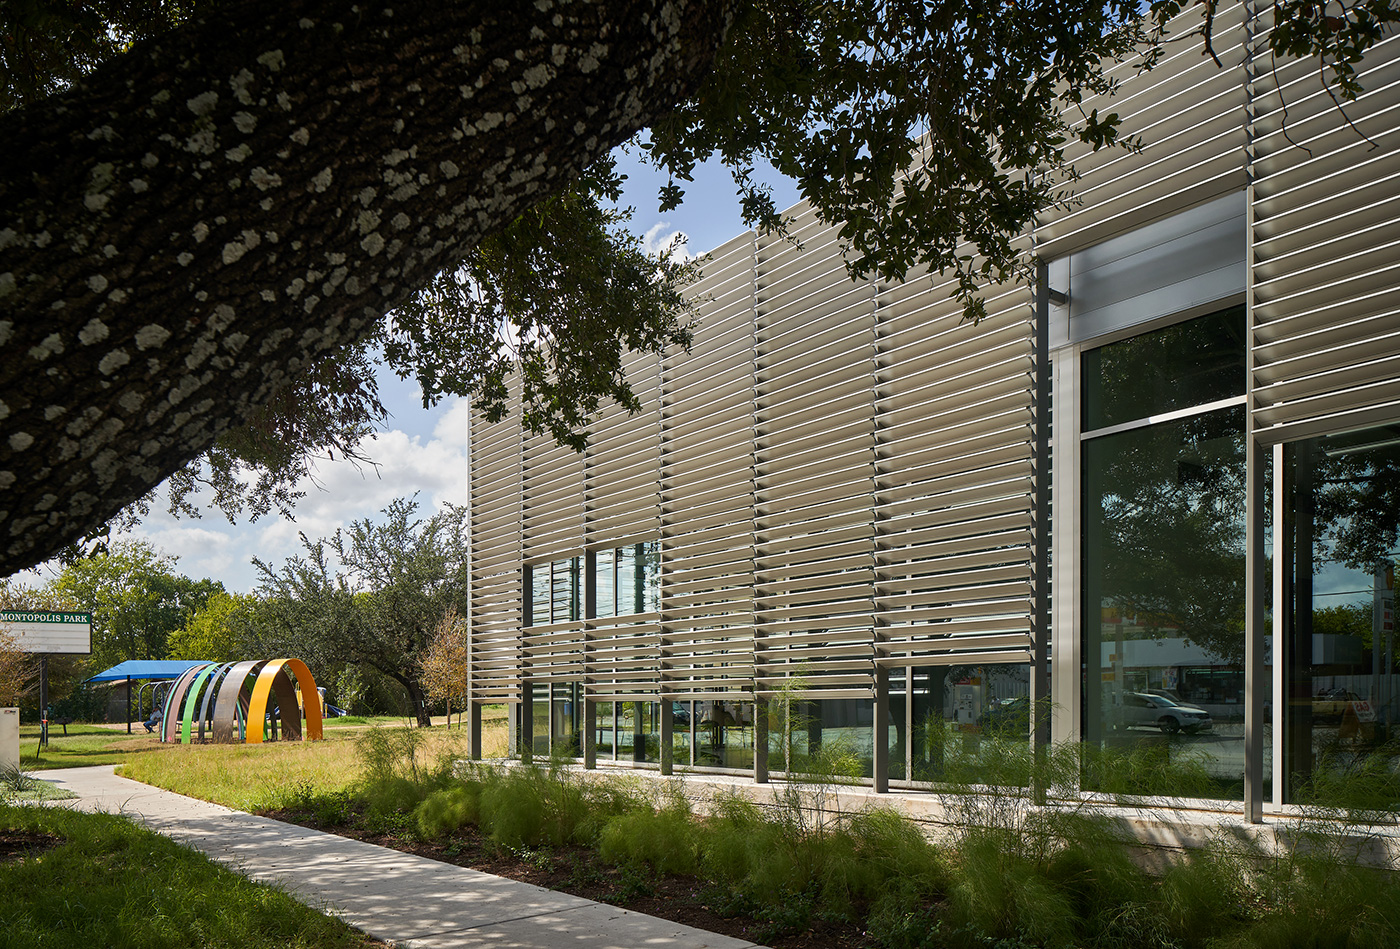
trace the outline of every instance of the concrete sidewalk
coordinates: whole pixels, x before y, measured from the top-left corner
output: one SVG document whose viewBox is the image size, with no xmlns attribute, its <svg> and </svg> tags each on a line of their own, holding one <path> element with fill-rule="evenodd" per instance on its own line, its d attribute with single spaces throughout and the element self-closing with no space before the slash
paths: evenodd
<svg viewBox="0 0 1400 949">
<path fill-rule="evenodd" d="M 754 944 L 508 879 L 225 808 L 115 776 L 111 765 L 39 773 L 35 775 L 75 793 L 79 799 L 60 803 L 83 810 L 121 813 L 255 880 L 278 886 L 312 907 L 330 913 L 377 938 L 414 949 L 487 946 L 502 949 L 754 949 Z"/>
</svg>

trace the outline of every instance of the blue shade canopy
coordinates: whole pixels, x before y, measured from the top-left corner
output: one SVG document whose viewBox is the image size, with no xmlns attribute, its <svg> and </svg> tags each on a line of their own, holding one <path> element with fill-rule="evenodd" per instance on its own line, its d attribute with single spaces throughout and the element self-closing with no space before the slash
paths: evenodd
<svg viewBox="0 0 1400 949">
<path fill-rule="evenodd" d="M 90 683 L 132 679 L 172 679 L 177 678 L 188 669 L 205 664 L 202 660 L 191 661 L 185 660 L 154 661 L 149 660 L 127 660 L 85 680 Z"/>
</svg>

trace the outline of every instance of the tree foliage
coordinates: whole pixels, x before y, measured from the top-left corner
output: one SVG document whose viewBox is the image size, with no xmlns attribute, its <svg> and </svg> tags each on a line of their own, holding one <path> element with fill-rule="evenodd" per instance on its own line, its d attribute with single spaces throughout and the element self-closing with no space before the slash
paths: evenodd
<svg viewBox="0 0 1400 949">
<path fill-rule="evenodd" d="M 449 607 L 434 630 L 422 660 L 422 681 L 425 693 L 431 700 L 446 701 L 448 710 L 449 723 L 454 702 L 461 710 L 469 700 L 469 679 L 470 645 L 469 631 L 465 620 L 454 607 Z"/>
<path fill-rule="evenodd" d="M 220 591 L 212 594 L 201 608 L 192 614 L 184 626 L 168 635 L 167 658 L 182 660 L 199 660 L 209 662 L 227 662 L 258 657 L 249 649 L 249 638 L 257 605 L 257 598 L 250 594 L 230 594 Z"/>
<path fill-rule="evenodd" d="M 277 568 L 255 559 L 265 603 L 259 611 L 260 636 L 270 637 L 279 649 L 315 658 L 318 663 L 355 662 L 387 675 L 405 688 L 419 725 L 428 725 L 422 663 L 435 629 L 449 608 L 466 605 L 467 579 L 464 508 L 452 506 L 426 519 L 419 518 L 417 498 L 399 498 L 384 509 L 381 521 L 360 520 L 331 537 L 312 542 L 302 535 L 304 551 Z"/>
<path fill-rule="evenodd" d="M 99 670 L 128 659 L 166 659 L 169 637 L 183 626 L 215 594 L 224 592 L 221 582 L 208 579 L 195 580 L 175 572 L 174 559 L 146 541 L 128 539 L 115 542 L 108 549 L 69 563 L 52 583 L 52 590 L 82 610 L 92 613 L 92 662 Z"/>
<path fill-rule="evenodd" d="M 853 272 L 899 278 L 911 267 L 926 266 L 957 274 L 957 294 L 973 319 L 983 314 L 982 287 L 1025 272 L 1029 260 L 1018 238 L 1040 211 L 1067 198 L 1075 175 L 1064 150 L 1076 138 L 1096 148 L 1132 140 L 1116 115 L 1078 109 L 1085 98 L 1111 89 L 1110 68 L 1128 57 L 1151 65 L 1166 21 L 1197 6 L 1207 51 L 1217 0 L 1158 0 L 1147 9 L 1131 0 L 927 3 L 922 0 L 713 0 L 704 6 L 734 18 L 706 83 L 679 82 L 640 147 L 672 179 L 663 191 L 664 207 L 675 205 L 697 163 L 716 155 L 733 170 L 748 222 L 781 231 L 783 223 L 754 170 L 763 159 L 794 179 L 822 220 L 839 225 Z M 372 377 L 380 351 L 400 375 L 418 378 L 428 401 L 450 394 L 471 394 L 493 419 L 503 411 L 507 373 L 519 373 L 526 426 L 578 447 L 602 399 L 635 405 L 618 365 L 626 347 L 655 351 L 687 340 L 683 268 L 644 253 L 622 230 L 625 218 L 602 207 L 616 192 L 613 171 L 604 163 L 572 182 L 552 179 L 547 200 L 470 249 L 349 350 L 306 351 L 289 381 L 264 393 L 257 409 L 215 399 L 214 416 L 237 415 L 240 426 L 190 450 L 170 485 L 170 505 L 188 514 L 192 490 L 204 484 L 228 516 L 289 512 L 318 457 L 357 456 L 364 438 L 385 416 Z M 101 0 L 82 4 L 13 0 L 0 7 L 0 111 L 43 101 L 92 72 L 166 41 L 189 63 L 209 50 L 180 47 L 171 31 L 195 38 L 209 34 L 185 28 L 213 10 L 232 28 L 255 6 L 210 0 Z M 1277 0 L 1267 43 L 1276 56 L 1314 56 L 1339 100 L 1355 97 L 1360 58 L 1400 20 L 1394 0 L 1366 0 L 1346 6 L 1310 0 Z M 554 169 L 572 124 L 557 124 L 538 157 Z M 696 75 L 709 54 L 687 54 L 682 68 Z"/>
</svg>

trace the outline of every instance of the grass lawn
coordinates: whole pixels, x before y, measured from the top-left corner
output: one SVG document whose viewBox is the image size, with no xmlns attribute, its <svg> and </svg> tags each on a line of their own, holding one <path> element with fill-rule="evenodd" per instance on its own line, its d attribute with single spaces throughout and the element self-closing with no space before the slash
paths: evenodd
<svg viewBox="0 0 1400 949">
<path fill-rule="evenodd" d="M 133 726 L 133 734 L 99 726 L 72 724 L 67 726 L 68 734 L 64 736 L 62 727 L 50 727 L 48 746 L 42 750 L 38 747 L 40 726 L 36 723 L 20 726 L 21 769 L 31 771 L 122 763 L 162 749 L 155 736 L 147 734 L 139 724 Z"/>
<path fill-rule="evenodd" d="M 336 793 L 349 787 L 359 777 L 360 765 L 355 739 L 367 729 L 362 719 L 361 725 L 327 728 L 323 742 L 275 742 L 258 745 L 156 745 L 158 754 L 134 754 L 124 760 L 121 775 L 179 793 L 246 811 L 276 810 L 313 793 Z M 429 762 L 447 753 L 465 757 L 466 729 L 436 727 L 424 733 L 423 761 Z M 487 707 L 483 717 L 483 744 L 487 757 L 504 755 L 506 742 L 504 707 Z M 385 727 L 403 728 L 403 719 L 392 718 Z"/>
<path fill-rule="evenodd" d="M 298 903 L 280 890 L 251 882 L 196 853 L 114 815 L 74 813 L 57 807 L 0 807 L 0 945 L 44 949 L 68 949 L 75 946 L 106 947 L 238 947 L 242 949 L 363 949 L 384 944 Z"/>
</svg>

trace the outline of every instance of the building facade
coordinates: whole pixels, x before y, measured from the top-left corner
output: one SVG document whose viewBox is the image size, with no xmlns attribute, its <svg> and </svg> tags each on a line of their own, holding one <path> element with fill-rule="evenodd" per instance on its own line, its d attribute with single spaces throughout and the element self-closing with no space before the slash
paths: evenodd
<svg viewBox="0 0 1400 949">
<path fill-rule="evenodd" d="M 1340 773 L 1397 770 L 1388 736 L 1397 716 L 1393 615 L 1400 499 L 1400 38 L 1377 45 L 1359 71 L 1365 94 L 1340 109 L 1319 81 L 1315 62 L 1270 60 L 1263 17 L 1237 4 L 1220 10 L 1213 29 L 1222 67 L 1183 37 L 1150 72 L 1124 65 L 1115 97 L 1083 107 L 1116 112 L 1143 147 L 1076 154 L 1075 202 L 1048 215 L 1022 239 L 1043 263 L 1038 280 L 986 289 L 989 317 L 970 326 L 941 275 L 913 273 L 902 284 L 849 279 L 836 234 L 801 204 L 791 211 L 798 245 L 768 235 L 744 234 L 711 253 L 695 291 L 703 304 L 692 351 L 635 357 L 628 368 L 643 411 L 604 410 L 582 455 L 522 431 L 517 422 L 470 423 L 472 702 L 511 702 L 520 749 L 675 768 L 752 769 L 757 780 L 833 749 L 878 789 L 935 780 L 946 743 L 1028 732 L 1032 705 L 1047 700 L 1049 740 L 1157 760 L 1142 793 L 1200 797 L 1253 816 L 1300 801 Z"/>
</svg>

